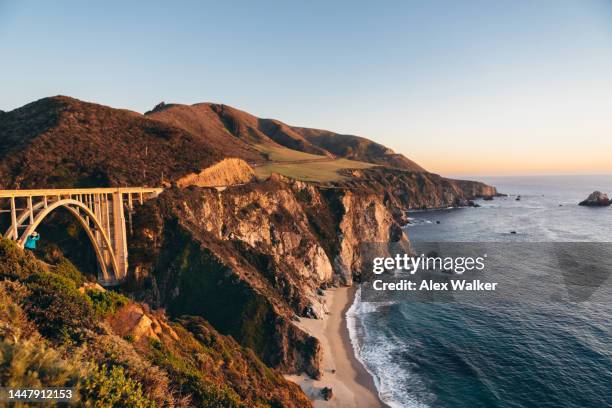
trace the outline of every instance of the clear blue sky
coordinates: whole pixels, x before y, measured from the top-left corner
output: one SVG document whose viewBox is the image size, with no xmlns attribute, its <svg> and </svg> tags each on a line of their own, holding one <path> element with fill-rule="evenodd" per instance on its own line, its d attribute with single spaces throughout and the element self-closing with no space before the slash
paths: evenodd
<svg viewBox="0 0 612 408">
<path fill-rule="evenodd" d="M 144 112 L 160 101 L 186 103 L 209 101 L 226 103 L 264 117 L 275 117 L 288 123 L 368 136 L 409 156 L 431 170 L 445 174 L 612 173 L 612 0 L 462 1 L 264 1 L 164 2 L 0 1 L 0 109 L 9 110 L 45 96 L 63 94 L 116 107 Z"/>
</svg>

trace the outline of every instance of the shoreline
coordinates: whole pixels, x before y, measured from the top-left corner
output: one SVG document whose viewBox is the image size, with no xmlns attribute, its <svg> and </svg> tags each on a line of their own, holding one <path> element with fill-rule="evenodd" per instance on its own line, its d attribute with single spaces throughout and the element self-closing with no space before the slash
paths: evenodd
<svg viewBox="0 0 612 408">
<path fill-rule="evenodd" d="M 356 357 L 347 326 L 346 313 L 353 303 L 357 287 L 328 288 L 324 297 L 328 312 L 323 319 L 308 319 L 302 318 L 297 325 L 302 329 L 320 341 L 322 352 L 322 374 L 321 379 L 317 380 L 312 379 L 306 375 L 290 375 L 284 376 L 289 380 L 298 384 L 310 399 L 315 408 L 339 407 L 354 408 L 387 407 L 380 399 L 371 375 Z M 325 387 L 332 387 L 333 395 L 332 400 L 326 401 L 321 397 L 321 390 Z"/>
</svg>

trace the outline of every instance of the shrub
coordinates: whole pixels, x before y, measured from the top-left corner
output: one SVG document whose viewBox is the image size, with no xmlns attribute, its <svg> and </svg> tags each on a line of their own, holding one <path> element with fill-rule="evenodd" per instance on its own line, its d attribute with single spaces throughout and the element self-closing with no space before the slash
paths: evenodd
<svg viewBox="0 0 612 408">
<path fill-rule="evenodd" d="M 114 335 L 104 335 L 102 336 L 96 336 L 95 343 L 89 344 L 88 356 L 100 364 L 104 363 L 110 366 L 120 366 L 124 368 L 127 375 L 141 384 L 143 392 L 149 399 L 155 402 L 157 406 L 173 406 L 174 402 L 174 394 L 169 385 L 170 381 L 166 372 L 160 368 L 154 365 L 137 351 L 131 344 Z"/>
<path fill-rule="evenodd" d="M 27 290 L 24 285 L 18 282 L 13 282 L 6 280 L 0 282 L 0 338 L 10 338 L 16 341 L 21 338 L 31 336 L 36 332 L 36 328 L 32 323 L 28 321 L 27 317 L 20 304 L 27 295 Z"/>
<path fill-rule="evenodd" d="M 81 372 L 80 368 L 63 359 L 57 351 L 49 348 L 39 337 L 23 341 L 11 342 L 5 340 L 0 342 L 0 384 L 6 387 L 38 388 L 45 387 L 72 387 L 77 385 Z"/>
<path fill-rule="evenodd" d="M 16 242 L 4 238 L 0 238 L 0 258 L 3 262 L 0 262 L 0 278 L 7 278 L 13 280 L 23 280 L 33 274 L 39 273 L 45 270 L 44 265 L 35 259 L 35 258 L 30 252 L 25 252 L 17 246 Z"/>
<path fill-rule="evenodd" d="M 86 292 L 92 302 L 94 312 L 99 316 L 106 316 L 115 313 L 120 308 L 128 304 L 129 299 L 123 295 L 111 290 L 103 291 L 91 289 Z"/>
<path fill-rule="evenodd" d="M 204 380 L 199 380 L 193 385 L 196 392 L 194 396 L 200 397 L 200 402 L 201 406 L 208 407 L 231 408 L 241 408 L 245 407 L 240 398 L 230 387 L 224 385 L 220 386 L 210 383 Z"/>
<path fill-rule="evenodd" d="M 91 368 L 89 375 L 84 379 L 81 390 L 81 396 L 86 400 L 93 402 L 92 406 L 97 407 L 115 407 L 138 408 L 155 407 L 155 403 L 144 396 L 141 384 L 127 376 L 125 370 L 119 366 L 114 366 L 110 369 L 105 365 Z"/>
<path fill-rule="evenodd" d="M 179 385 L 183 393 L 187 394 L 191 394 L 193 401 L 197 406 L 227 408 L 241 408 L 245 406 L 240 397 L 232 388 L 226 385 L 217 385 L 204 378 L 203 373 L 199 370 L 187 359 L 178 357 L 174 354 L 162 343 L 158 341 L 151 341 L 150 346 L 154 363 L 167 370 Z"/>
<path fill-rule="evenodd" d="M 25 283 L 30 292 L 26 306 L 26 310 L 29 316 L 37 325 L 41 334 L 47 337 L 58 339 L 67 334 L 71 339 L 76 339 L 75 335 L 83 329 L 94 327 L 94 314 L 90 298 L 79 292 L 72 280 L 49 272 L 42 272 L 30 276 Z"/>
<path fill-rule="evenodd" d="M 29 340 L 12 343 L 8 341 L 0 341 L 0 384 L 7 387 L 33 388 L 54 387 L 75 387 L 80 398 L 80 406 L 93 407 L 116 407 L 139 408 L 155 407 L 155 403 L 145 397 L 140 382 L 130 378 L 122 367 L 114 366 L 110 369 L 105 365 L 99 366 L 94 363 L 84 363 L 79 361 L 71 362 L 61 356 L 59 352 L 49 347 L 39 337 Z"/>
<path fill-rule="evenodd" d="M 80 287 L 84 284 L 86 280 L 82 273 L 66 258 L 62 258 L 53 268 L 53 272 L 57 274 L 65 277 L 73 281 L 76 287 Z"/>
</svg>

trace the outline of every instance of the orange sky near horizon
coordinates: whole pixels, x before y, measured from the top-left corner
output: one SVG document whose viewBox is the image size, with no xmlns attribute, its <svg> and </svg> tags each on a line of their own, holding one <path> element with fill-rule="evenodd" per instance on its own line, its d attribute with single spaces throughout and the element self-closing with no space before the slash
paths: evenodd
<svg viewBox="0 0 612 408">
<path fill-rule="evenodd" d="M 498 154 L 497 157 L 478 158 L 474 157 L 429 157 L 415 158 L 418 163 L 429 171 L 446 176 L 505 176 L 538 175 L 580 175 L 603 174 L 612 174 L 612 159 L 609 152 L 596 152 L 590 157 L 560 157 L 550 156 L 537 159 L 530 157 L 506 157 L 502 154 Z"/>
<path fill-rule="evenodd" d="M 477 149 L 455 149 L 451 147 L 440 147 L 426 150 L 414 147 L 407 156 L 414 160 L 429 171 L 443 175 L 481 175 L 486 176 L 509 175 L 545 175 L 612 174 L 612 137 L 605 139 L 594 140 L 587 138 L 577 138 L 571 143 L 566 139 L 557 141 L 559 143 L 550 142 L 550 147 L 545 147 L 540 141 L 534 140 L 531 144 L 527 141 L 511 146 L 505 145 L 498 140 L 494 140 L 490 145 Z"/>
</svg>

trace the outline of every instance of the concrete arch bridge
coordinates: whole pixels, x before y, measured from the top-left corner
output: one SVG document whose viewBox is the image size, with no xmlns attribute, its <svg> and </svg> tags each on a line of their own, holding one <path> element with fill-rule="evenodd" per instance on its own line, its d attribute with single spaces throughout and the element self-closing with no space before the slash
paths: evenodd
<svg viewBox="0 0 612 408">
<path fill-rule="evenodd" d="M 117 285 L 126 278 L 128 267 L 127 233 L 128 223 L 131 230 L 131 216 L 135 205 L 144 203 L 145 200 L 158 196 L 164 190 L 159 188 L 133 187 L 135 188 L 92 188 L 70 189 L 18 190 L 0 190 L 0 216 L 10 215 L 10 226 L 4 236 L 15 241 L 23 248 L 27 239 L 47 216 L 59 208 L 65 208 L 79 221 L 92 243 L 99 265 L 99 282 L 107 286 Z"/>
</svg>

